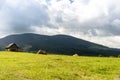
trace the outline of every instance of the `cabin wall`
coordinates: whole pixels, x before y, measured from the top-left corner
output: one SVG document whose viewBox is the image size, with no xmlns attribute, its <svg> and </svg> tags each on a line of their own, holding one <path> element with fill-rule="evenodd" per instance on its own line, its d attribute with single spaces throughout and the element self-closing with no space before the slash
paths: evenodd
<svg viewBox="0 0 120 80">
<path fill-rule="evenodd" d="M 7 51 L 16 51 L 17 53 L 18 49 L 16 48 L 9 48 L 11 49 L 7 49 Z"/>
</svg>

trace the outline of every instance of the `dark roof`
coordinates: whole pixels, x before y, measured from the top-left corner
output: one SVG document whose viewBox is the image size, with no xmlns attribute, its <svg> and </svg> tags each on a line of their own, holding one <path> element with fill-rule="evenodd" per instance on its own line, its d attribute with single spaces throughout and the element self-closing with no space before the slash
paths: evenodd
<svg viewBox="0 0 120 80">
<path fill-rule="evenodd" d="M 6 46 L 6 49 L 11 48 L 9 47 L 15 46 L 16 48 L 20 48 L 14 43 L 10 43 L 10 44 Z"/>
</svg>

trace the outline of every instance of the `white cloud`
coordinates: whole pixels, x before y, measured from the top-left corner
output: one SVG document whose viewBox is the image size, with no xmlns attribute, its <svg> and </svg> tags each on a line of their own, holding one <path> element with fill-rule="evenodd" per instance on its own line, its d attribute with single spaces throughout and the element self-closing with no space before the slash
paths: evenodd
<svg viewBox="0 0 120 80">
<path fill-rule="evenodd" d="M 118 44 L 120 40 L 120 26 L 119 28 L 120 22 L 120 10 L 119 3 L 120 5 L 120 0 L 73 0 L 0 0 L 0 34 L 3 35 L 11 34 L 16 33 L 32 32 L 42 34 L 47 34 L 51 35 L 58 34 L 64 34 L 71 35 L 94 42 L 98 43 L 112 47 L 116 47 L 120 48 L 120 44 L 119 46 Z"/>
</svg>

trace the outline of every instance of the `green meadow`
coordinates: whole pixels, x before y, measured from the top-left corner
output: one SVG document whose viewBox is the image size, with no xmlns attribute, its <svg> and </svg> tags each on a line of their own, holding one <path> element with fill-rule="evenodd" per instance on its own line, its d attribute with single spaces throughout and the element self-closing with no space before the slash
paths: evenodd
<svg viewBox="0 0 120 80">
<path fill-rule="evenodd" d="M 117 80 L 117 79 L 120 75 L 120 58 L 108 57 L 94 57 L 76 56 L 56 55 L 49 55 L 51 54 L 46 55 L 34 54 L 30 53 L 18 52 L 0 52 L 0 80 Z"/>
</svg>

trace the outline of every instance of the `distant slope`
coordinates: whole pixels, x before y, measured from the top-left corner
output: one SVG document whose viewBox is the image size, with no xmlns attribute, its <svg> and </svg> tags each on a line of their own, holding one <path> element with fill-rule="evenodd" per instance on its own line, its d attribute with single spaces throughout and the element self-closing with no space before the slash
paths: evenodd
<svg viewBox="0 0 120 80">
<path fill-rule="evenodd" d="M 114 49 L 109 48 L 104 46 L 93 43 L 80 39 L 70 36 L 64 35 L 55 35 L 53 36 L 41 35 L 29 33 L 27 33 L 25 34 L 11 35 L 3 38 L 1 39 L 0 40 L 0 46 L 1 46 L 3 50 L 4 48 L 4 47 L 10 43 L 16 43 L 26 51 L 38 51 L 40 49 L 46 50 L 48 52 L 53 53 L 66 54 L 70 55 L 76 53 L 78 53 L 80 55 L 89 55 L 94 56 L 99 55 L 110 56 L 108 55 L 113 56 L 115 56 L 119 54 L 120 52 L 120 50 Z"/>
</svg>

